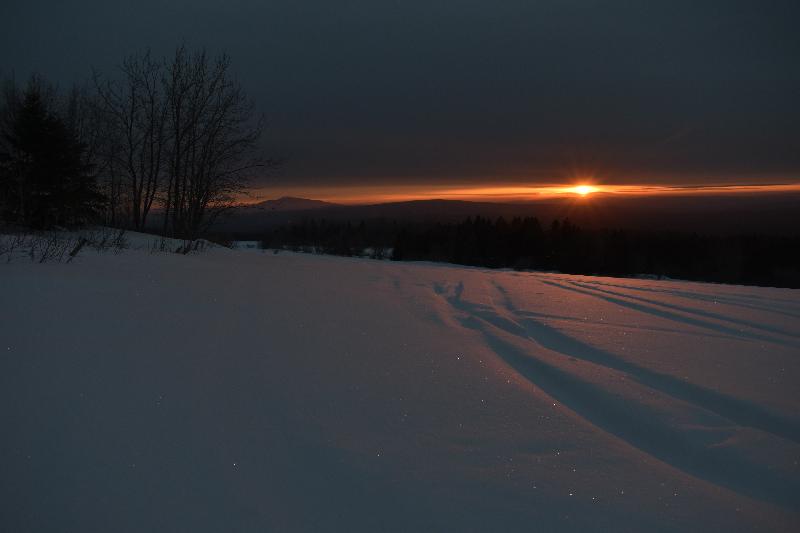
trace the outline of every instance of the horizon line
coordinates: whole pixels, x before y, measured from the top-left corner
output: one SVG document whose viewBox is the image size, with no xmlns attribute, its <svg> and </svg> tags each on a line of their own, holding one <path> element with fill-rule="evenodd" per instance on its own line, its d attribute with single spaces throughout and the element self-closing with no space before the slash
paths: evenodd
<svg viewBox="0 0 800 533">
<path fill-rule="evenodd" d="M 355 186 L 351 185 L 318 187 L 306 186 L 257 188 L 240 200 L 239 205 L 250 205 L 287 198 L 294 198 L 320 201 L 342 205 L 371 205 L 414 201 L 437 200 L 471 201 L 493 203 L 525 203 L 551 199 L 576 198 L 589 201 L 592 196 L 612 197 L 661 196 L 705 196 L 743 194 L 760 194 L 800 192 L 800 183 L 685 185 L 619 185 L 594 183 L 586 181 L 569 184 L 550 184 L 534 186 L 505 185 L 492 187 L 461 185 L 422 187 L 415 185 L 375 186 Z"/>
</svg>

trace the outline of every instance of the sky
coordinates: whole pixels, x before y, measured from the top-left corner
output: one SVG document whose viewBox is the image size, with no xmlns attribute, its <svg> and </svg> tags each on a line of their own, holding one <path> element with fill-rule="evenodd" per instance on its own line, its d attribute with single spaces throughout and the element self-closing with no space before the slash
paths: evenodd
<svg viewBox="0 0 800 533">
<path fill-rule="evenodd" d="M 683 185 L 800 183 L 800 1 L 747 1 L 439 0 L 247 0 L 99 1 L 11 0 L 0 5 L 0 18 L 7 22 L 0 37 L 0 73 L 21 78 L 35 71 L 63 85 L 90 78 L 92 68 L 111 73 L 125 55 L 150 47 L 157 55 L 168 55 L 179 43 L 230 53 L 235 72 L 269 123 L 262 145 L 266 154 L 285 160 L 280 170 L 254 178 L 254 186 L 269 196 L 285 191 L 300 193 L 359 189 L 530 187 L 586 182 L 609 185 Z"/>
</svg>

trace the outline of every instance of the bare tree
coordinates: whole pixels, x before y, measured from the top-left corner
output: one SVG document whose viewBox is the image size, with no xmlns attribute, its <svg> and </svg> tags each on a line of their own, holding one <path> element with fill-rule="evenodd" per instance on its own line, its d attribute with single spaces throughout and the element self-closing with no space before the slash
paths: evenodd
<svg viewBox="0 0 800 533">
<path fill-rule="evenodd" d="M 120 211 L 128 213 L 131 227 L 143 229 L 153 208 L 157 204 L 163 208 L 163 233 L 186 239 L 195 239 L 244 192 L 248 177 L 258 168 L 272 165 L 272 161 L 260 159 L 256 154 L 263 121 L 254 115 L 253 106 L 240 85 L 231 75 L 229 57 L 225 54 L 212 58 L 203 50 L 192 52 L 180 45 L 170 60 L 155 61 L 148 52 L 126 58 L 120 68 L 121 78 L 115 81 L 95 76 L 98 99 L 108 127 L 103 127 L 105 172 L 112 214 L 117 197 L 121 197 Z"/>
<path fill-rule="evenodd" d="M 262 119 L 254 117 L 253 106 L 240 85 L 230 74 L 230 58 L 224 54 L 213 59 L 203 50 L 193 53 L 181 45 L 167 66 L 164 83 L 167 100 L 167 123 L 169 142 L 169 175 L 165 201 L 165 230 L 183 238 L 194 239 L 223 212 L 234 204 L 237 195 L 245 189 L 248 177 L 256 168 L 271 165 L 270 161 L 260 160 L 256 154 L 257 143 L 262 131 Z"/>
<path fill-rule="evenodd" d="M 121 200 L 126 206 L 115 206 L 111 209 L 113 218 L 119 207 L 129 215 L 129 225 L 138 230 L 143 229 L 160 190 L 166 171 L 165 165 L 168 142 L 166 125 L 167 105 L 163 75 L 163 63 L 153 60 L 149 51 L 142 54 L 127 57 L 120 67 L 121 79 L 113 80 L 103 79 L 95 73 L 95 85 L 107 127 L 101 129 L 106 132 L 104 151 L 105 170 L 112 203 Z"/>
</svg>

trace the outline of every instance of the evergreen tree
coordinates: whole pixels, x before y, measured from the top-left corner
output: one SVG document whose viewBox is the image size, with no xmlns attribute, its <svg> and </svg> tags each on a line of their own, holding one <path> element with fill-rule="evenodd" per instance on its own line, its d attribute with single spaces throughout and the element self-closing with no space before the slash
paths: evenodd
<svg viewBox="0 0 800 533">
<path fill-rule="evenodd" d="M 33 78 L 21 95 L 14 87 L 6 93 L 6 107 L 1 135 L 0 155 L 0 204 L 4 220 L 38 229 L 44 229 L 60 225 L 80 225 L 91 221 L 102 206 L 102 197 L 98 192 L 85 157 L 85 147 L 56 111 L 43 82 Z"/>
</svg>

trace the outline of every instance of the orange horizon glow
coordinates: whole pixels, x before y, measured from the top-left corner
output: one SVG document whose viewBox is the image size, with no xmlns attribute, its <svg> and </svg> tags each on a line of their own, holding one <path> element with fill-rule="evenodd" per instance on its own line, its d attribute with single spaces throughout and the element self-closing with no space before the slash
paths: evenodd
<svg viewBox="0 0 800 533">
<path fill-rule="evenodd" d="M 513 184 L 493 186 L 469 185 L 444 185 L 434 186 L 412 185 L 382 185 L 302 186 L 272 187 L 253 190 L 249 196 L 241 200 L 244 205 L 287 196 L 306 198 L 350 205 L 360 205 L 435 199 L 501 203 L 510 202 L 530 202 L 541 200 L 572 197 L 588 201 L 595 196 L 636 196 L 746 194 L 800 192 L 800 183 L 761 185 L 752 184 L 687 186 L 681 185 L 628 185 L 574 183 L 528 186 Z"/>
</svg>

